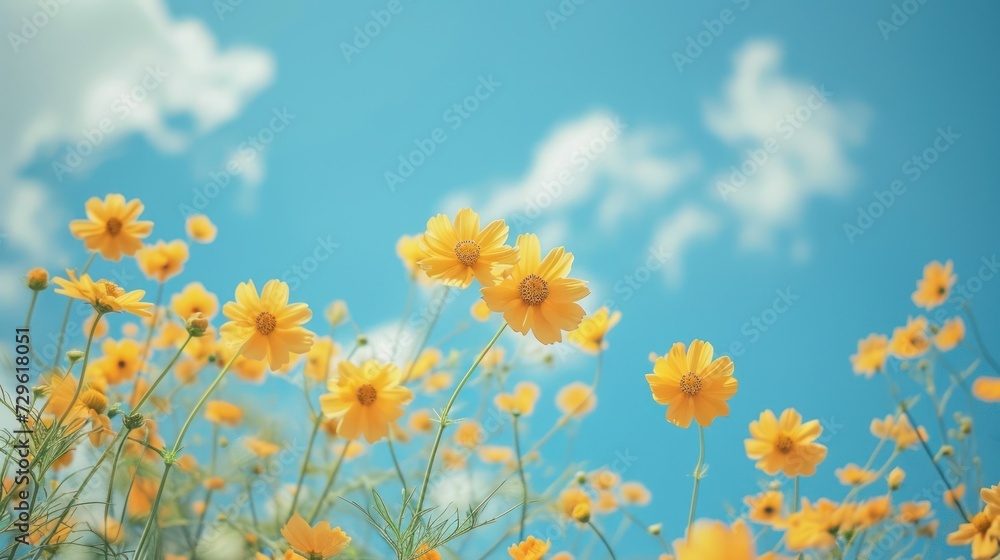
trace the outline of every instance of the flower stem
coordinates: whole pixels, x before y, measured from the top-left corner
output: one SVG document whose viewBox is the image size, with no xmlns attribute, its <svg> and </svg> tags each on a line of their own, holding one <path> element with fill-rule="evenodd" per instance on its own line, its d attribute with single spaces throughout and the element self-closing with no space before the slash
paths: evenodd
<svg viewBox="0 0 1000 560">
<path fill-rule="evenodd" d="M 299 498 L 316 437 L 323 421 L 323 417 L 320 413 L 316 418 L 310 435 L 300 471 L 294 495 L 288 516 L 288 521 L 295 514 Z"/>
<path fill-rule="evenodd" d="M 444 431 L 448 424 L 448 416 L 463 387 L 467 383 L 487 352 L 492 348 L 506 328 L 508 323 L 504 322 L 490 341 L 479 354 L 454 391 L 440 416 L 439 427 L 432 447 L 418 499 L 416 511 L 418 515 L 422 509 L 429 483 L 435 459 Z"/>
<path fill-rule="evenodd" d="M 531 457 L 537 451 L 553 436 L 562 428 L 567 425 L 570 418 L 574 416 L 592 402 L 591 399 L 596 393 L 602 370 L 603 356 L 603 349 L 599 349 L 597 355 L 597 363 L 594 377 L 586 398 L 581 400 L 577 406 L 563 414 L 552 427 L 552 428 L 533 444 L 526 455 Z"/>
<path fill-rule="evenodd" d="M 517 458 L 517 464 L 522 490 L 522 501 L 518 541 L 524 541 L 525 523 L 527 512 L 528 494 L 528 490 L 521 452 L 518 424 L 519 414 L 513 414 L 513 432 L 515 453 Z"/>
<path fill-rule="evenodd" d="M 32 290 L 32 297 L 28 309 L 24 325 L 25 329 L 29 329 L 33 313 L 34 308 L 38 297 L 38 291 Z"/>
<path fill-rule="evenodd" d="M 81 393 L 87 371 L 88 362 L 93 339 L 99 323 L 104 314 L 99 312 L 94 321 L 89 334 L 87 343 L 85 350 L 82 367 L 79 380 L 73 397 L 57 423 L 53 427 L 53 431 L 57 430 L 63 424 L 75 405 L 78 398 Z"/>
<path fill-rule="evenodd" d="M 792 506 L 792 513 L 798 513 L 800 490 L 800 478 L 797 474 L 794 479 L 793 501 Z"/>
<path fill-rule="evenodd" d="M 314 524 L 322 508 L 322 505 L 328 494 L 332 488 L 350 447 L 352 441 L 347 441 L 331 472 L 323 491 L 319 497 L 313 511 L 310 516 L 309 521 L 310 525 Z"/>
<path fill-rule="evenodd" d="M 152 315 L 150 325 L 140 357 L 138 370 L 141 374 L 148 358 L 153 336 L 158 325 L 160 313 L 159 312 L 164 289 L 164 282 L 158 283 L 157 293 L 152 311 Z M 137 376 L 136 382 L 133 387 L 132 395 L 130 400 L 134 400 L 137 396 L 139 385 Z"/>
<path fill-rule="evenodd" d="M 428 326 L 424 331 L 421 342 L 412 356 L 402 380 L 403 384 L 407 383 L 410 379 L 413 367 L 426 346 L 434 328 L 436 325 L 446 302 L 445 300 L 449 292 L 449 287 L 444 287 L 443 291 L 438 299 L 433 311 L 433 316 Z"/>
<path fill-rule="evenodd" d="M 692 496 L 690 507 L 686 535 L 689 540 L 691 536 L 691 531 L 695 517 L 697 500 L 700 481 L 703 475 L 702 470 L 705 452 L 704 435 L 704 428 L 699 424 L 699 453 L 698 460 L 694 472 L 694 480 Z"/>
<path fill-rule="evenodd" d="M 616 560 L 613 550 L 608 542 L 592 521 L 588 521 L 588 524 L 604 545 L 608 551 L 609 554 L 612 560 Z"/>
<path fill-rule="evenodd" d="M 184 349 L 193 337 L 189 334 L 185 341 L 178 349 L 176 353 L 166 367 L 152 384 L 140 398 L 131 411 L 132 415 L 138 413 L 143 404 L 150 398 L 158 386 L 163 380 L 175 364 L 181 355 Z"/>
</svg>

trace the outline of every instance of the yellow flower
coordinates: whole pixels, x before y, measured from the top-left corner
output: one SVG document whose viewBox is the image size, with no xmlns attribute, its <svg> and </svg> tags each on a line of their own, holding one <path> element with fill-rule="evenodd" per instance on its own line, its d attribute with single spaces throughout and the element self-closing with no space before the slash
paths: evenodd
<svg viewBox="0 0 1000 560">
<path fill-rule="evenodd" d="M 290 361 L 292 354 L 306 354 L 313 344 L 313 334 L 301 326 L 311 318 L 311 312 L 305 303 L 288 304 L 289 291 L 287 283 L 276 280 L 270 280 L 264 286 L 259 297 L 252 281 L 238 284 L 235 294 L 235 301 L 225 303 L 223 314 L 230 319 L 220 330 L 223 341 L 232 348 L 242 346 L 242 354 L 250 360 L 266 360 L 272 370 L 278 370 Z"/>
<path fill-rule="evenodd" d="M 217 401 L 209 401 L 205 406 L 205 418 L 211 422 L 232 427 L 238 426 L 242 422 L 244 415 L 242 408 L 234 404 L 223 401 L 215 400 Z"/>
<path fill-rule="evenodd" d="M 892 439 L 896 444 L 897 449 L 904 450 L 916 445 L 920 440 L 927 441 L 928 437 L 926 429 L 921 426 L 914 430 L 906 416 L 898 416 L 889 415 L 882 419 L 873 419 L 870 426 L 870 430 L 873 435 L 881 439 Z"/>
<path fill-rule="evenodd" d="M 600 491 L 605 491 L 612 490 L 620 484 L 622 478 L 618 474 L 606 468 L 601 468 L 589 474 L 589 481 L 592 487 Z"/>
<path fill-rule="evenodd" d="M 629 505 L 644 506 L 650 504 L 652 497 L 650 492 L 641 482 L 625 482 L 618 488 L 623 502 Z"/>
<path fill-rule="evenodd" d="M 596 408 L 597 402 L 597 398 L 591 386 L 581 382 L 575 382 L 568 384 L 559 391 L 556 398 L 556 405 L 564 416 L 584 416 Z"/>
<path fill-rule="evenodd" d="M 874 480 L 876 476 L 875 472 L 862 468 L 850 462 L 845 467 L 834 470 L 836 475 L 842 484 L 847 485 L 860 485 L 869 483 Z"/>
<path fill-rule="evenodd" d="M 404 406 L 410 402 L 413 396 L 410 390 L 400 384 L 400 373 L 394 364 L 380 364 L 374 361 L 369 361 L 359 367 L 345 360 L 339 363 L 337 379 L 327 382 L 330 393 L 320 397 L 321 407 L 325 415 L 339 417 L 338 435 L 349 440 L 355 440 L 362 436 L 371 444 L 387 435 L 390 425 L 401 417 L 405 411 Z"/>
<path fill-rule="evenodd" d="M 857 353 L 850 357 L 855 374 L 862 374 L 869 378 L 874 374 L 880 372 L 884 369 L 885 363 L 888 355 L 889 343 L 887 336 L 876 334 L 870 334 L 867 338 L 859 341 Z"/>
<path fill-rule="evenodd" d="M 756 555 L 753 537 L 747 525 L 741 521 L 736 521 L 731 527 L 719 521 L 699 521 L 690 529 L 691 533 L 686 539 L 677 539 L 674 543 L 674 550 L 678 560 L 754 560 Z"/>
<path fill-rule="evenodd" d="M 157 280 L 162 283 L 183 271 L 183 266 L 188 259 L 189 254 L 187 245 L 184 241 L 176 240 L 167 243 L 161 240 L 152 245 L 146 245 L 135 254 L 139 267 L 148 278 Z"/>
<path fill-rule="evenodd" d="M 397 243 L 396 248 L 397 254 L 402 261 L 411 279 L 415 280 L 422 284 L 428 285 L 434 282 L 427 275 L 418 263 L 427 256 L 422 247 L 422 241 L 423 233 L 415 236 L 401 236 Z"/>
<path fill-rule="evenodd" d="M 836 542 L 836 536 L 846 517 L 850 512 L 850 508 L 843 508 L 826 499 L 821 499 L 814 505 L 810 503 L 808 499 L 803 499 L 801 509 L 797 512 L 789 515 L 786 521 L 787 529 L 785 539 L 788 548 L 793 551 L 800 551 L 808 549 L 828 549 L 834 546 Z"/>
<path fill-rule="evenodd" d="M 917 289 L 911 296 L 914 304 L 929 310 L 935 308 L 946 301 L 951 288 L 957 280 L 957 276 L 953 274 L 953 262 L 949 260 L 943 265 L 936 260 L 924 266 L 923 278 L 917 281 Z"/>
<path fill-rule="evenodd" d="M 467 420 L 460 423 L 456 429 L 454 435 L 454 440 L 457 445 L 467 448 L 474 448 L 481 444 L 485 438 L 485 433 L 480 424 L 472 420 Z"/>
<path fill-rule="evenodd" d="M 943 499 L 946 505 L 950 507 L 956 507 L 956 504 L 964 497 L 966 488 L 964 483 L 960 483 L 950 490 L 946 490 L 943 494 Z"/>
<path fill-rule="evenodd" d="M 314 344 L 306 355 L 306 360 L 304 368 L 304 374 L 313 379 L 319 381 L 326 381 L 328 378 L 329 370 L 332 363 L 332 358 L 339 353 L 339 349 L 335 342 L 329 337 L 324 336 L 316 338 Z"/>
<path fill-rule="evenodd" d="M 449 286 L 468 287 L 474 278 L 484 286 L 492 286 L 501 275 L 517 261 L 517 250 L 505 244 L 509 229 L 503 220 L 495 220 L 481 230 L 479 215 L 467 207 L 458 211 L 453 224 L 445 214 L 439 214 L 428 221 L 427 230 L 421 238 L 421 246 L 424 256 L 418 263 L 425 271 L 427 275 Z"/>
<path fill-rule="evenodd" d="M 589 502 L 582 502 L 573 507 L 571 515 L 574 520 L 581 523 L 588 523 L 590 520 L 591 514 Z"/>
<path fill-rule="evenodd" d="M 561 492 L 557 500 L 556 506 L 561 513 L 567 517 L 572 518 L 575 508 L 580 504 L 584 503 L 589 504 L 591 500 L 590 495 L 578 486 L 570 486 Z"/>
<path fill-rule="evenodd" d="M 1000 377 L 992 377 L 984 376 L 976 379 L 973 384 L 972 391 L 973 395 L 980 400 L 987 402 L 1000 402 Z"/>
<path fill-rule="evenodd" d="M 484 300 L 480 299 L 474 302 L 470 309 L 470 313 L 473 318 L 479 322 L 483 322 L 489 319 L 491 312 Z"/>
<path fill-rule="evenodd" d="M 785 409 L 778 419 L 771 410 L 766 410 L 760 415 L 759 420 L 751 422 L 749 427 L 752 438 L 745 440 L 745 449 L 749 458 L 757 460 L 756 467 L 769 475 L 774 475 L 781 471 L 787 476 L 810 476 L 814 474 L 817 465 L 826 457 L 827 447 L 814 442 L 822 434 L 822 427 L 818 420 L 812 420 L 803 424 L 801 415 L 794 409 Z"/>
<path fill-rule="evenodd" d="M 508 548 L 508 553 L 512 560 L 541 560 L 550 547 L 550 541 L 542 541 L 532 536 L 528 536 L 525 540 Z"/>
<path fill-rule="evenodd" d="M 263 459 L 275 454 L 282 449 L 277 444 L 253 437 L 248 437 L 244 440 L 244 444 L 247 449 L 256 456 Z"/>
<path fill-rule="evenodd" d="M 1000 516 L 1000 484 L 987 488 L 980 489 L 980 498 L 986 505 L 986 512 L 991 515 Z"/>
<path fill-rule="evenodd" d="M 575 344 L 586 352 L 595 354 L 606 347 L 605 336 L 620 320 L 621 312 L 617 311 L 611 314 L 607 306 L 599 308 L 592 316 L 584 318 L 576 330 L 567 333 L 567 339 Z"/>
<path fill-rule="evenodd" d="M 291 547 L 312 559 L 316 558 L 323 560 L 334 556 L 345 550 L 352 539 L 338 527 L 332 528 L 329 522 L 321 522 L 312 527 L 296 512 L 281 530 L 281 534 L 288 542 Z"/>
<path fill-rule="evenodd" d="M 217 297 L 206 289 L 200 282 L 192 282 L 185 286 L 181 292 L 172 296 L 171 303 L 171 309 L 177 316 L 183 320 L 198 312 L 202 313 L 206 318 L 211 319 L 217 314 L 219 303 Z"/>
<path fill-rule="evenodd" d="M 853 517 L 854 525 L 863 529 L 872 528 L 890 517 L 892 510 L 889 496 L 880 496 L 882 497 L 873 498 L 858 505 Z"/>
<path fill-rule="evenodd" d="M 905 327 L 897 327 L 894 331 L 889 344 L 889 349 L 892 354 L 898 358 L 907 359 L 918 357 L 926 352 L 930 347 L 930 342 L 926 334 L 927 328 L 927 319 L 921 316 L 916 318 L 910 318 Z"/>
<path fill-rule="evenodd" d="M 909 524 L 917 524 L 931 513 L 931 503 L 928 501 L 922 501 L 920 502 L 904 502 L 899 505 L 899 512 L 896 518 L 900 523 Z"/>
<path fill-rule="evenodd" d="M 948 535 L 947 543 L 952 546 L 957 546 L 971 544 L 971 552 L 973 560 L 988 560 L 993 558 L 1000 549 L 1000 516 L 991 515 L 985 511 L 977 513 L 968 523 L 962 523 L 956 531 Z"/>
<path fill-rule="evenodd" d="M 185 223 L 187 235 L 193 240 L 199 243 L 207 244 L 215 240 L 217 233 L 217 228 L 206 215 L 197 214 L 188 216 Z"/>
<path fill-rule="evenodd" d="M 561 247 L 553 248 L 543 260 L 538 239 L 533 233 L 518 236 L 517 245 L 521 256 L 508 275 L 495 285 L 482 287 L 483 299 L 491 310 L 503 314 L 505 320 L 513 330 L 525 336 L 530 329 L 540 343 L 551 344 L 562 340 L 562 331 L 572 331 L 578 327 L 585 313 L 582 307 L 576 302 L 591 293 L 584 281 L 567 278 L 571 270 L 573 255 Z"/>
<path fill-rule="evenodd" d="M 47 270 L 43 268 L 37 267 L 28 271 L 24 280 L 29 289 L 36 291 L 43 291 L 49 286 L 49 275 Z"/>
<path fill-rule="evenodd" d="M 141 350 L 139 344 L 127 338 L 118 342 L 107 338 L 102 344 L 103 356 L 98 365 L 101 374 L 108 384 L 115 385 L 131 380 L 138 374 L 141 363 L 140 354 Z"/>
<path fill-rule="evenodd" d="M 415 560 L 442 560 L 441 554 L 435 550 L 431 550 L 427 544 L 423 544 L 416 551 L 418 555 Z"/>
<path fill-rule="evenodd" d="M 503 446 L 482 446 L 478 448 L 479 458 L 485 463 L 494 463 L 507 464 L 511 462 L 516 458 L 514 452 L 511 448 Z"/>
<path fill-rule="evenodd" d="M 538 385 L 530 382 L 520 382 L 515 387 L 513 393 L 501 393 L 496 395 L 494 402 L 499 410 L 512 414 L 516 413 L 520 415 L 527 416 L 533 412 L 535 404 L 539 396 L 540 392 Z"/>
<path fill-rule="evenodd" d="M 127 202 L 121 194 L 108 194 L 103 201 L 96 197 L 90 198 L 86 203 L 85 207 L 88 220 L 75 220 L 70 223 L 70 230 L 73 236 L 83 241 L 88 250 L 99 251 L 106 260 L 119 261 L 123 255 L 132 256 L 142 247 L 142 240 L 152 232 L 153 223 L 148 221 L 136 221 L 145 207 L 137 198 Z"/>
<path fill-rule="evenodd" d="M 425 409 L 415 410 L 410 416 L 408 423 L 409 428 L 416 432 L 429 432 L 433 426 L 433 421 L 430 416 L 430 413 Z"/>
<path fill-rule="evenodd" d="M 732 360 L 725 356 L 713 360 L 714 351 L 711 344 L 700 340 L 694 340 L 688 352 L 683 343 L 675 343 L 667 355 L 658 358 L 654 365 L 654 373 L 645 375 L 655 402 L 668 406 L 666 413 L 667 420 L 680 427 L 688 428 L 693 417 L 701 427 L 709 426 L 716 417 L 729 415 L 729 408 L 726 401 L 737 392 L 738 382 L 732 377 L 734 369 Z"/>
<path fill-rule="evenodd" d="M 959 316 L 955 318 L 945 321 L 938 331 L 933 340 L 934 344 L 939 350 L 946 351 L 951 350 L 964 340 L 965 332 L 965 327 L 964 322 Z"/>
<path fill-rule="evenodd" d="M 203 485 L 207 490 L 214 491 L 222 490 L 225 486 L 225 479 L 221 477 L 217 476 L 207 478 L 203 481 Z"/>
<path fill-rule="evenodd" d="M 141 301 L 146 292 L 142 290 L 127 292 L 116 284 L 103 278 L 95 282 L 85 273 L 78 280 L 74 270 L 67 269 L 68 280 L 56 277 L 52 280 L 61 287 L 55 290 L 56 293 L 88 302 L 100 313 L 119 312 L 127 312 L 142 317 L 147 317 L 152 315 L 149 309 L 153 307 L 152 303 Z"/>
<path fill-rule="evenodd" d="M 889 474 L 887 478 L 888 485 L 890 490 L 894 491 L 899 489 L 905 478 L 905 471 L 899 467 L 895 467 Z"/>
<path fill-rule="evenodd" d="M 749 519 L 758 523 L 774 526 L 782 520 L 784 497 L 782 493 L 777 491 L 770 491 L 754 496 L 748 496 L 744 499 L 744 503 L 750 508 Z"/>
</svg>

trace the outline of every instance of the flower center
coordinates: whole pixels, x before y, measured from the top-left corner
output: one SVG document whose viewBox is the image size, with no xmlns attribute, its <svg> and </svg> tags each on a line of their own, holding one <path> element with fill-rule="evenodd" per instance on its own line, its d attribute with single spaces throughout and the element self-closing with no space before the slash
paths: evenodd
<svg viewBox="0 0 1000 560">
<path fill-rule="evenodd" d="M 101 279 L 96 283 L 103 288 L 106 295 L 112 297 L 117 297 L 124 294 L 124 290 L 114 283 L 105 279 Z"/>
<path fill-rule="evenodd" d="M 762 510 L 765 515 L 769 517 L 773 515 L 775 512 L 775 508 L 770 505 L 766 505 L 768 506 L 764 506 L 763 510 Z"/>
<path fill-rule="evenodd" d="M 981 512 L 976 514 L 973 518 L 971 522 L 976 529 L 978 533 L 984 534 L 990 529 L 992 522 L 989 516 L 985 512 Z"/>
<path fill-rule="evenodd" d="M 540 277 L 534 274 L 530 274 L 521 281 L 519 285 L 519 295 L 522 300 L 529 305 L 538 305 L 545 301 L 549 295 L 549 288 L 547 282 Z"/>
<path fill-rule="evenodd" d="M 682 377 L 680 381 L 680 388 L 682 392 L 689 396 L 694 396 L 698 394 L 702 388 L 702 381 L 696 374 L 689 372 Z"/>
<path fill-rule="evenodd" d="M 475 242 L 467 239 L 456 244 L 454 251 L 456 256 L 461 263 L 467 266 L 472 266 L 477 263 L 480 256 L 480 246 Z"/>
<path fill-rule="evenodd" d="M 774 444 L 776 449 L 780 452 L 786 454 L 790 452 L 794 446 L 794 442 L 788 435 L 782 434 L 779 435 Z"/>
<path fill-rule="evenodd" d="M 118 368 L 123 369 L 125 368 L 127 364 L 126 363 L 124 360 L 119 360 L 117 363 Z"/>
<path fill-rule="evenodd" d="M 375 402 L 377 395 L 376 389 L 370 384 L 364 384 L 357 389 L 356 394 L 359 403 L 364 406 L 370 406 Z"/>
<path fill-rule="evenodd" d="M 276 318 L 270 313 L 265 311 L 259 314 L 256 318 L 255 322 L 257 331 L 263 335 L 268 335 L 276 329 Z"/>
<path fill-rule="evenodd" d="M 106 230 L 110 235 L 115 236 L 121 231 L 123 223 L 117 218 L 112 217 L 106 221 Z"/>
</svg>

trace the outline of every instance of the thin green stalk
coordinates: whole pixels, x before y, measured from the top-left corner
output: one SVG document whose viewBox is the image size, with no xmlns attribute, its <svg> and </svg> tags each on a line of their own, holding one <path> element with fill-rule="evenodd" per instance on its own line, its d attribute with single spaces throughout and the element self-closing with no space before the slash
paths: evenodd
<svg viewBox="0 0 1000 560">
<path fill-rule="evenodd" d="M 505 321 L 487 345 L 479 354 L 454 391 L 440 416 L 439 427 L 432 447 L 418 499 L 416 511 L 421 512 L 429 484 L 434 462 L 444 431 L 448 424 L 448 416 L 462 389 L 469 380 L 487 352 L 493 347 L 507 326 Z"/>
<path fill-rule="evenodd" d="M 982 337 L 978 324 L 973 313 L 970 305 L 966 302 L 963 306 L 965 312 L 969 319 L 971 329 L 985 361 L 991 366 L 996 373 L 1000 373 L 1000 364 L 995 360 L 986 347 L 984 340 Z"/>
<path fill-rule="evenodd" d="M 104 509 L 104 521 L 105 533 L 104 544 L 105 556 L 108 556 L 110 549 L 110 544 L 107 533 L 107 521 L 110 516 L 110 507 L 113 496 L 114 482 L 118 464 L 130 431 L 126 428 L 125 436 L 120 443 L 117 450 L 113 461 L 109 478 L 108 487 Z M 118 529 L 121 532 L 125 531 L 123 526 Z"/>
<path fill-rule="evenodd" d="M 38 291 L 32 290 L 32 297 L 28 309 L 25 321 L 24 329 L 29 329 L 30 327 L 32 317 L 34 308 L 38 297 Z"/>
<path fill-rule="evenodd" d="M 156 296 L 152 313 L 151 321 L 140 357 L 139 366 L 138 370 L 141 374 L 147 362 L 152 341 L 159 319 L 160 314 L 159 312 L 164 289 L 164 282 L 159 282 Z M 130 400 L 134 400 L 137 395 L 139 385 L 137 376 L 136 382 L 133 387 L 132 396 Z"/>
<path fill-rule="evenodd" d="M 605 546 L 612 560 L 616 560 L 614 553 L 609 543 L 595 525 L 590 520 L 587 523 Z"/>
<path fill-rule="evenodd" d="M 309 524 L 312 525 L 318 517 L 325 499 L 332 488 L 350 447 L 352 441 L 347 441 L 331 472 L 323 491 L 319 497 L 309 519 Z"/>
<path fill-rule="evenodd" d="M 309 439 L 303 460 L 300 470 L 299 475 L 288 516 L 288 521 L 295 514 L 307 469 L 316 438 L 323 421 L 323 415 L 317 415 Z"/>
<path fill-rule="evenodd" d="M 431 321 L 423 334 L 421 342 L 418 346 L 407 366 L 407 368 L 402 380 L 403 385 L 409 381 L 412 374 L 412 369 L 414 365 L 426 346 L 428 341 L 444 307 L 445 300 L 449 292 L 449 288 L 445 286 L 435 306 L 433 315 Z"/>
<path fill-rule="evenodd" d="M 81 393 L 87 371 L 88 362 L 91 348 L 95 332 L 100 321 L 104 313 L 98 312 L 90 331 L 84 355 L 82 368 L 73 398 L 70 402 L 60 418 L 53 426 L 53 433 L 57 431 L 63 424 L 75 405 L 78 398 Z"/>
<path fill-rule="evenodd" d="M 587 396 L 573 409 L 563 414 L 556 422 L 529 450 L 526 456 L 538 456 L 537 451 L 553 436 L 563 427 L 567 424 L 569 419 L 575 415 L 587 405 L 595 394 L 601 377 L 603 358 L 603 349 L 599 349 L 597 355 L 597 362 L 595 374 Z"/>
<path fill-rule="evenodd" d="M 407 494 L 407 486 L 406 479 L 395 451 L 392 439 L 392 432 L 391 428 L 387 434 L 387 441 L 388 447 L 392 461 L 398 477 L 402 486 L 402 494 L 404 497 L 404 501 Z M 405 506 L 401 511 L 405 509 Z"/>
<path fill-rule="evenodd" d="M 518 422 L 519 414 L 513 414 L 513 432 L 515 452 L 517 459 L 518 470 L 522 491 L 522 502 L 519 529 L 518 541 L 522 541 L 524 537 L 528 498 L 528 490 L 521 452 L 520 440 L 518 429 Z"/>
<path fill-rule="evenodd" d="M 165 378 L 167 374 L 175 364 L 192 337 L 189 333 L 184 342 L 178 349 L 176 353 L 166 367 L 152 384 L 141 397 L 131 411 L 131 414 L 137 414 L 143 405 L 152 395 L 158 386 Z"/>
<path fill-rule="evenodd" d="M 61 351 L 64 340 L 65 331 L 67 326 L 72 307 L 73 299 L 68 297 L 69 301 L 67 303 L 59 334 L 57 341 L 56 351 L 53 360 L 53 368 L 57 367 L 61 361 Z M 96 252 L 92 252 L 80 274 L 81 276 L 87 273 L 97 254 Z"/>
<path fill-rule="evenodd" d="M 793 513 L 798 513 L 800 490 L 800 478 L 797 474 L 794 479 L 794 485 L 793 500 L 792 509 Z"/>
<path fill-rule="evenodd" d="M 697 500 L 700 481 L 703 475 L 702 470 L 705 452 L 704 437 L 704 429 L 700 424 L 698 428 L 699 438 L 699 452 L 698 461 L 694 471 L 694 482 L 692 496 L 689 513 L 687 527 L 686 536 L 689 540 L 691 536 L 691 530 L 695 517 Z"/>
</svg>

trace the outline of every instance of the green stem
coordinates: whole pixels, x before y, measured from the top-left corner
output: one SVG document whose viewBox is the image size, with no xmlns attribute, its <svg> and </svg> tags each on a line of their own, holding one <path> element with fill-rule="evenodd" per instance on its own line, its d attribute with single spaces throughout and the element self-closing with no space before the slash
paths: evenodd
<svg viewBox="0 0 1000 560">
<path fill-rule="evenodd" d="M 38 297 L 38 291 L 32 290 L 32 297 L 28 309 L 25 321 L 24 329 L 30 329 L 30 325 L 33 313 L 34 308 Z"/>
<path fill-rule="evenodd" d="M 114 482 L 118 464 L 126 441 L 131 430 L 126 429 L 125 435 L 118 447 L 112 465 L 108 483 L 108 489 L 104 506 L 104 519 L 105 535 L 104 542 L 105 556 L 107 557 L 110 551 L 110 542 L 107 534 L 108 520 L 110 517 L 110 508 L 113 495 Z M 124 529 L 123 525 L 117 530 L 121 533 Z"/>
<path fill-rule="evenodd" d="M 522 501 L 518 541 L 522 541 L 524 538 L 525 524 L 527 512 L 528 494 L 528 490 L 521 452 L 520 440 L 518 429 L 518 422 L 519 414 L 513 414 L 513 432 L 515 452 L 517 460 L 518 471 L 522 489 Z"/>
<path fill-rule="evenodd" d="M 964 311 L 969 319 L 971 329 L 985 361 L 991 366 L 996 373 L 1000 373 L 1000 366 L 987 349 L 976 320 L 970 305 L 966 302 L 963 306 Z"/>
<path fill-rule="evenodd" d="M 797 474 L 794 479 L 794 486 L 792 510 L 794 514 L 798 512 L 800 491 L 800 478 Z"/>
<path fill-rule="evenodd" d="M 69 415 L 78 398 L 81 393 L 87 371 L 88 362 L 93 339 L 99 323 L 104 314 L 98 312 L 90 331 L 84 355 L 82 369 L 80 375 L 80 379 L 78 383 L 73 397 L 57 423 L 53 424 L 53 432 L 57 431 Z"/>
<path fill-rule="evenodd" d="M 150 326 L 146 337 L 140 358 L 138 372 L 142 372 L 147 362 L 153 336 L 157 327 L 160 315 L 159 311 L 162 299 L 164 288 L 164 282 L 159 282 L 158 286 L 152 314 Z M 137 379 L 133 387 L 132 396 L 130 400 L 134 400 L 137 395 L 139 384 Z"/>
<path fill-rule="evenodd" d="M 590 400 L 596 392 L 601 376 L 603 360 L 603 350 L 599 348 L 597 356 L 597 363 L 594 378 L 586 398 L 582 400 L 574 409 L 567 412 L 562 415 L 547 433 L 542 436 L 528 451 L 527 456 L 537 456 L 537 451 L 553 436 L 563 427 L 567 425 L 569 419 L 575 415 L 592 401 Z"/>
<path fill-rule="evenodd" d="M 392 431 L 391 427 L 387 434 L 387 443 L 391 458 L 396 472 L 402 486 L 402 494 L 404 501 L 404 507 L 400 510 L 405 509 L 407 493 L 407 486 L 406 479 L 395 451 L 392 439 Z"/>
<path fill-rule="evenodd" d="M 614 553 L 610 545 L 603 535 L 594 524 L 590 521 L 588 521 L 588 524 L 604 545 L 608 552 L 612 560 L 616 560 Z"/>
<path fill-rule="evenodd" d="M 323 415 L 318 415 L 314 423 L 309 439 L 303 460 L 291 506 L 288 515 L 288 521 L 295 514 L 304 480 L 316 438 L 323 421 Z"/>
<path fill-rule="evenodd" d="M 143 404 L 150 398 L 158 386 L 164 379 L 181 355 L 184 349 L 193 337 L 189 334 L 185 341 L 179 348 L 174 356 L 165 368 L 153 383 L 141 397 L 131 411 L 132 415 L 138 413 Z"/>
<path fill-rule="evenodd" d="M 69 298 L 64 314 L 60 331 L 57 341 L 56 351 L 53 360 L 53 368 L 57 367 L 61 361 L 61 351 L 64 340 L 65 331 L 67 326 L 73 301 L 73 299 Z M 80 274 L 81 276 L 87 273 L 97 254 L 96 252 L 92 252 Z"/>
<path fill-rule="evenodd" d="M 425 347 L 440 316 L 445 303 L 445 300 L 449 292 L 449 288 L 445 286 L 435 306 L 434 313 L 430 323 L 423 333 L 422 340 L 415 353 L 409 362 L 404 376 L 402 382 L 404 384 L 408 382 L 412 374 L 412 369 Z"/>
<path fill-rule="evenodd" d="M 442 412 L 440 418 L 439 427 L 431 451 L 420 491 L 416 510 L 418 514 L 422 509 L 429 484 L 434 462 L 444 431 L 448 424 L 448 416 L 463 387 L 470 379 L 473 373 L 486 354 L 493 347 L 507 326 L 505 321 L 488 344 L 479 354 L 454 391 Z"/>
<path fill-rule="evenodd" d="M 694 482 L 692 496 L 689 512 L 686 535 L 689 540 L 691 536 L 691 529 L 694 523 L 700 480 L 702 477 L 702 470 L 705 452 L 704 437 L 704 429 L 700 424 L 698 428 L 699 438 L 699 452 L 698 461 L 694 471 Z"/>
<path fill-rule="evenodd" d="M 312 525 L 318 517 L 326 497 L 332 488 L 350 447 L 352 441 L 347 441 L 331 472 L 323 491 L 319 497 L 309 519 L 309 524 Z"/>
</svg>

